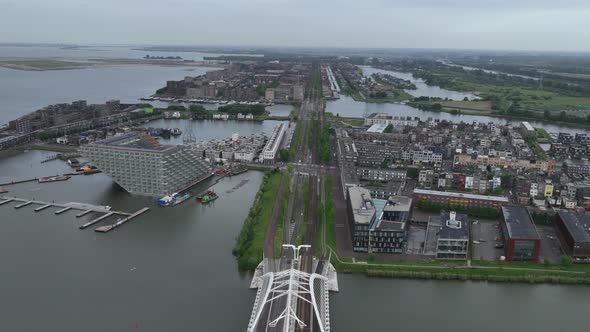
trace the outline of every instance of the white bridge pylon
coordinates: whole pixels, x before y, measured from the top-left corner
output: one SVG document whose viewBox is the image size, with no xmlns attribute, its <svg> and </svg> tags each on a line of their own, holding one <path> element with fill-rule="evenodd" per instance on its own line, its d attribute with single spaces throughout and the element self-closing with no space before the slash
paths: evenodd
<svg viewBox="0 0 590 332">
<path fill-rule="evenodd" d="M 299 249 L 306 248 L 310 246 L 303 246 L 295 247 L 291 245 L 284 245 L 282 247 L 294 249 L 294 261 L 291 265 L 291 268 L 278 272 L 269 272 L 263 275 L 264 284 L 269 285 L 261 292 L 262 300 L 258 305 L 257 311 L 253 321 L 249 326 L 248 332 L 255 331 L 260 323 L 272 328 L 276 327 L 280 321 L 283 321 L 283 331 L 291 331 L 295 323 L 301 328 L 308 326 L 297 315 L 296 309 L 297 299 L 304 301 L 312 305 L 315 315 L 320 319 L 319 309 L 314 292 L 313 284 L 314 280 L 320 279 L 327 283 L 327 278 L 319 274 L 314 273 L 312 274 L 301 271 L 293 267 L 294 263 L 299 261 Z M 273 302 L 276 306 L 284 297 L 284 308 L 281 312 L 274 320 L 267 322 L 260 321 L 263 312 L 265 307 L 270 307 Z M 324 326 L 320 323 L 320 331 L 324 332 Z M 310 300 L 306 299 L 305 295 L 309 295 Z"/>
</svg>

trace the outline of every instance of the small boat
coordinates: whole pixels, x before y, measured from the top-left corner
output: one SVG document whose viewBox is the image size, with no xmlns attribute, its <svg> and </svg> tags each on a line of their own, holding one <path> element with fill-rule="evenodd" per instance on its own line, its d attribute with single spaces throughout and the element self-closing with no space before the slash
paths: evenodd
<svg viewBox="0 0 590 332">
<path fill-rule="evenodd" d="M 159 200 L 158 202 L 161 206 L 168 207 L 177 205 L 187 200 L 191 197 L 189 193 L 182 194 L 178 193 L 174 193 L 170 195 L 166 195 Z"/>
<path fill-rule="evenodd" d="M 38 183 L 43 183 L 61 181 L 65 181 L 71 178 L 71 176 L 50 176 L 48 177 L 43 177 L 38 179 Z"/>
<path fill-rule="evenodd" d="M 67 164 L 74 168 L 76 168 L 80 167 L 80 162 L 76 159 L 68 159 Z"/>
<path fill-rule="evenodd" d="M 215 200 L 219 197 L 214 191 L 211 190 L 207 191 L 207 192 L 196 197 L 198 201 L 199 201 L 204 204 L 210 203 L 211 202 Z"/>
<path fill-rule="evenodd" d="M 171 135 L 176 136 L 178 136 L 182 134 L 182 131 L 178 128 L 174 128 L 173 130 L 172 128 Z"/>
<path fill-rule="evenodd" d="M 5 193 L 9 191 L 5 188 L 3 187 L 2 187 L 0 187 L 0 193 Z"/>
</svg>

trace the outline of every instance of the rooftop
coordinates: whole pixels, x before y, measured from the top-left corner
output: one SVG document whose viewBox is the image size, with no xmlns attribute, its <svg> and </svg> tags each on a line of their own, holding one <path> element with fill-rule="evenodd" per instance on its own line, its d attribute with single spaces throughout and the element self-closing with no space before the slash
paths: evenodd
<svg viewBox="0 0 590 332">
<path fill-rule="evenodd" d="M 379 123 L 380 124 L 373 124 L 368 130 L 367 128 L 367 132 L 378 133 L 383 133 L 385 129 L 386 129 L 388 125 Z"/>
<path fill-rule="evenodd" d="M 374 200 L 377 211 L 376 216 L 380 217 L 375 218 L 371 224 L 371 229 L 380 230 L 404 230 L 408 219 L 409 219 L 412 202 L 411 197 L 399 196 L 393 196 L 386 200 Z"/>
<path fill-rule="evenodd" d="M 558 214 L 560 218 L 563 222 L 569 232 L 576 243 L 585 242 L 590 242 L 590 216 L 583 213 L 578 213 L 570 211 L 564 210 L 559 210 Z"/>
<path fill-rule="evenodd" d="M 522 207 L 512 206 L 502 207 L 502 211 L 508 234 L 510 238 L 539 239 L 540 239 L 539 235 L 535 226 L 526 208 Z"/>
<path fill-rule="evenodd" d="M 130 149 L 139 151 L 142 150 L 146 150 L 156 152 L 162 152 L 176 148 L 176 146 L 170 145 L 161 145 L 158 141 L 151 137 L 151 136 L 136 132 L 131 132 L 121 135 L 115 136 L 99 141 L 89 144 L 96 146 L 105 146 L 123 149 Z"/>
<path fill-rule="evenodd" d="M 371 198 L 370 191 L 364 188 L 358 187 L 351 187 L 348 189 L 349 193 L 349 197 L 354 217 L 354 222 L 361 224 L 369 224 L 373 218 L 376 212 L 376 209 Z"/>
<path fill-rule="evenodd" d="M 481 195 L 465 193 L 439 191 L 422 189 L 415 189 L 414 192 L 416 194 L 435 195 L 451 197 L 464 198 L 471 199 L 486 200 L 504 203 L 509 203 L 509 198 L 502 196 L 497 196 Z"/>
<path fill-rule="evenodd" d="M 468 217 L 466 214 L 458 213 L 454 213 L 454 220 L 451 216 L 451 212 L 441 211 L 440 218 L 440 222 L 439 239 L 468 239 Z"/>
</svg>

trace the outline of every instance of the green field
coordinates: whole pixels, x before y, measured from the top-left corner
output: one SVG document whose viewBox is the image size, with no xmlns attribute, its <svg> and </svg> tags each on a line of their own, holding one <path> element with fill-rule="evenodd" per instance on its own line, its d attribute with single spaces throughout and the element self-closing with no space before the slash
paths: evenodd
<svg viewBox="0 0 590 332">
<path fill-rule="evenodd" d="M 272 171 L 265 174 L 253 204 L 245 221 L 236 243 L 233 249 L 233 253 L 238 259 L 238 266 L 240 270 L 254 270 L 262 260 L 266 233 L 270 220 L 275 200 L 278 194 L 278 191 L 282 176 L 282 173 L 278 171 Z"/>
</svg>

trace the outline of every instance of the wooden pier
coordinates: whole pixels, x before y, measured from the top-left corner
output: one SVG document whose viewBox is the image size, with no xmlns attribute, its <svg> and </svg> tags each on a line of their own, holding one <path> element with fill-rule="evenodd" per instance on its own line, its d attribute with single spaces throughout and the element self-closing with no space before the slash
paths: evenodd
<svg viewBox="0 0 590 332">
<path fill-rule="evenodd" d="M 0 206 L 13 202 L 18 202 L 19 204 L 14 206 L 15 209 L 19 209 L 33 204 L 40 205 L 33 210 L 36 212 L 40 212 L 51 207 L 59 208 L 60 209 L 53 212 L 57 215 L 60 215 L 70 210 L 82 211 L 75 216 L 78 217 L 82 217 L 90 213 L 101 213 L 104 214 L 78 227 L 84 229 L 108 218 L 114 215 L 122 216 L 124 218 L 119 220 L 115 224 L 99 227 L 95 231 L 105 233 L 127 222 L 148 211 L 149 207 L 145 207 L 133 213 L 111 210 L 111 207 L 76 202 L 62 203 L 47 202 L 13 197 L 0 196 Z"/>
</svg>

